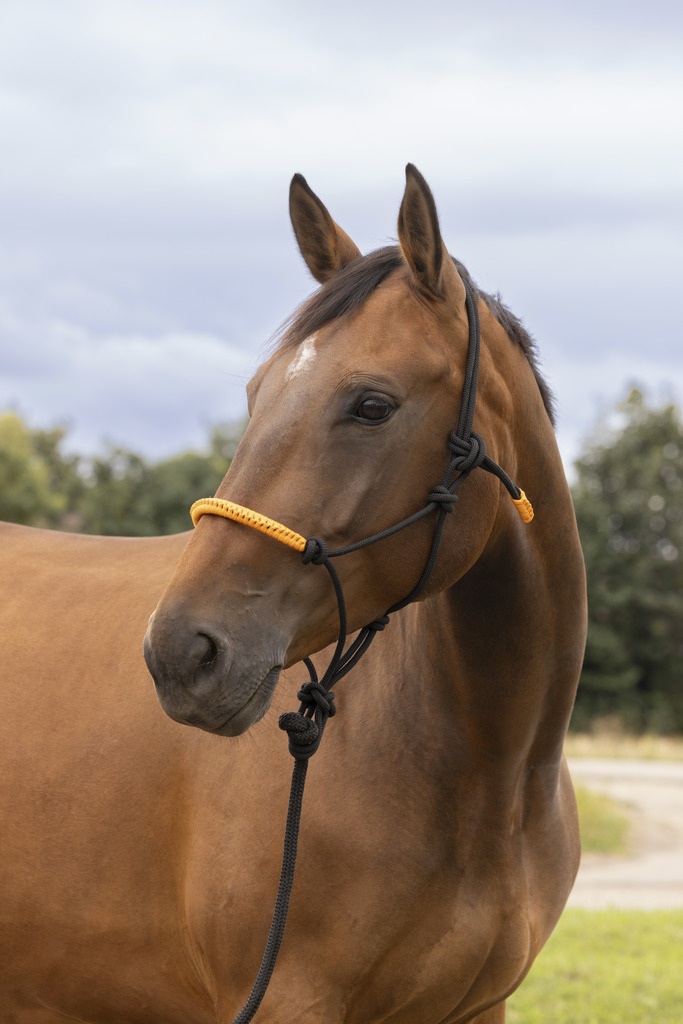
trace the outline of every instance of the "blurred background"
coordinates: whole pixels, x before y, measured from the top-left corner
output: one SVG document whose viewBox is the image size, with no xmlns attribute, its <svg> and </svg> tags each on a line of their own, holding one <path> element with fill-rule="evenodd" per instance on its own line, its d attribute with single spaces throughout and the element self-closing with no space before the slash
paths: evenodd
<svg viewBox="0 0 683 1024">
<path fill-rule="evenodd" d="M 558 439 L 575 497 L 589 568 L 591 630 L 576 723 L 581 727 L 616 716 L 630 731 L 683 731 L 683 348 L 679 323 L 683 237 L 683 6 L 670 2 L 506 0 L 324 4 L 251 0 L 249 4 L 203 0 L 25 0 L 0 6 L 0 517 L 26 523 L 101 533 L 165 532 L 187 528 L 189 500 L 215 489 L 234 451 L 246 414 L 244 387 L 273 332 L 313 287 L 293 240 L 287 212 L 288 180 L 300 171 L 363 251 L 393 241 L 406 161 L 415 162 L 433 188 L 447 245 L 482 288 L 499 293 L 539 342 L 542 366 L 559 401 Z"/>
</svg>

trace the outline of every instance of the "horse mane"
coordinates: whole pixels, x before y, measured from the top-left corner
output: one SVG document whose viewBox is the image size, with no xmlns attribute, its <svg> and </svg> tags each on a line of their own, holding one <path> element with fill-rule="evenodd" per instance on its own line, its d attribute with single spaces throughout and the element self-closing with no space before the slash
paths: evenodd
<svg viewBox="0 0 683 1024">
<path fill-rule="evenodd" d="M 386 246 L 354 260 L 337 273 L 300 306 L 282 326 L 274 337 L 275 348 L 285 350 L 295 347 L 328 324 L 360 308 L 369 297 L 393 271 L 404 265 L 404 260 L 399 246 Z M 556 426 L 554 397 L 539 368 L 537 344 L 519 318 L 512 313 L 503 302 L 499 294 L 492 295 L 480 290 L 463 264 L 451 256 L 460 275 L 484 303 L 506 332 L 511 341 L 520 347 L 531 367 L 545 408 L 552 425 Z"/>
</svg>

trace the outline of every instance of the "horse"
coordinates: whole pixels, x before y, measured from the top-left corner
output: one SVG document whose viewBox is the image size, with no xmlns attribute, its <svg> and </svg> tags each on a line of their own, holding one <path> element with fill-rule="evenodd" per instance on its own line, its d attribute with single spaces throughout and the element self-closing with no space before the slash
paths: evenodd
<svg viewBox="0 0 683 1024">
<path fill-rule="evenodd" d="M 290 184 L 290 214 L 300 252 L 320 288 L 294 313 L 248 387 L 250 422 L 226 476 L 188 534 L 163 538 L 104 538 L 69 535 L 6 524 L 2 529 L 2 838 L 0 918 L 0 1002 L 3 1024 L 229 1024 L 244 1003 L 261 960 L 276 892 L 292 759 L 273 712 L 292 710 L 312 671 L 323 673 L 342 632 L 369 640 L 336 688 L 335 709 L 310 763 L 289 917 L 274 973 L 255 1017 L 257 1024 L 431 1024 L 502 1024 L 506 1005 L 558 921 L 580 860 L 577 814 L 563 746 L 582 661 L 586 619 L 584 569 L 573 509 L 554 434 L 551 401 L 528 333 L 499 300 L 479 290 L 444 245 L 433 195 L 419 171 L 408 164 L 396 244 L 363 256 L 300 174 Z M 474 316 L 480 321 L 479 365 L 473 382 L 468 357 Z M 316 539 L 316 556 L 304 560 L 283 536 Z M 453 428 L 465 402 L 470 404 L 465 435 Z M 520 491 L 523 484 L 535 517 L 520 516 Z M 336 551 L 337 589 L 324 568 Z"/>
</svg>

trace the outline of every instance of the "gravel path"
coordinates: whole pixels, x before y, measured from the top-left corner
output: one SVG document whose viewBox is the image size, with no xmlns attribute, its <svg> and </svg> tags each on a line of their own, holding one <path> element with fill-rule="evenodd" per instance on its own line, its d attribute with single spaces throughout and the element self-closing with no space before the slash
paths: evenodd
<svg viewBox="0 0 683 1024">
<path fill-rule="evenodd" d="M 625 804 L 633 823 L 631 855 L 618 857 L 596 854 L 584 855 L 578 877 L 568 905 L 595 909 L 611 907 L 653 910 L 683 908 L 683 762 L 577 758 L 569 761 L 573 781 Z"/>
</svg>

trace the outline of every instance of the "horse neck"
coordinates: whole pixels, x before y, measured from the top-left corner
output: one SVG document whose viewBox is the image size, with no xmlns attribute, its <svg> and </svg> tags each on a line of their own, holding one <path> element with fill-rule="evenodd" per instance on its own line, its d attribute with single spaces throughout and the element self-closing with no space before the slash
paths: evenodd
<svg viewBox="0 0 683 1024">
<path fill-rule="evenodd" d="M 465 763 L 470 766 L 496 764 L 504 774 L 529 763 L 559 765 L 581 664 L 585 623 L 585 588 L 582 559 L 571 501 L 558 454 L 550 460 L 540 460 L 537 474 L 527 473 L 531 492 L 539 496 L 534 524 L 524 527 L 508 499 L 502 498 L 495 529 L 481 557 L 465 576 L 438 594 L 403 610 L 389 628 L 399 635 L 393 643 L 381 644 L 383 690 L 393 692 L 399 689 L 402 712 L 394 716 L 393 730 L 403 729 L 413 734 L 424 727 L 435 761 Z"/>
</svg>

